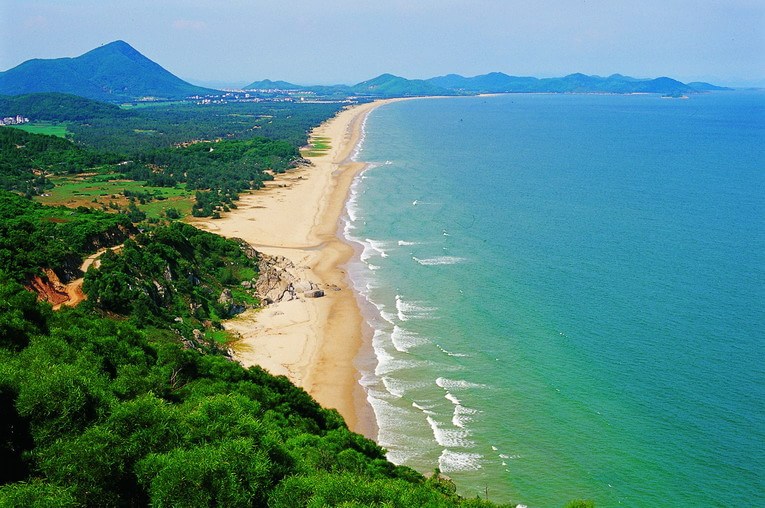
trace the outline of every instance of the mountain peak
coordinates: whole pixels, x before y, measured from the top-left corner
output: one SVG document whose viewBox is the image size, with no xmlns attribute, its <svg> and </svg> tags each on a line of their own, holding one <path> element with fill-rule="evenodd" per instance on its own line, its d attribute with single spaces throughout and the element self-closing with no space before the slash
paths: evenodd
<svg viewBox="0 0 765 508">
<path fill-rule="evenodd" d="M 61 92 L 109 102 L 119 102 L 148 96 L 164 98 L 176 98 L 213 93 L 213 90 L 195 86 L 182 80 L 145 56 L 123 40 L 117 40 L 96 48 L 78 57 L 47 60 L 31 60 L 0 74 L 0 94 L 15 95 L 38 92 Z"/>
<path fill-rule="evenodd" d="M 116 40 L 93 49 L 77 58 L 85 58 L 85 59 L 94 57 L 98 58 L 102 58 L 106 56 L 122 56 L 132 60 L 150 60 L 142 54 L 128 43 L 122 40 Z"/>
</svg>

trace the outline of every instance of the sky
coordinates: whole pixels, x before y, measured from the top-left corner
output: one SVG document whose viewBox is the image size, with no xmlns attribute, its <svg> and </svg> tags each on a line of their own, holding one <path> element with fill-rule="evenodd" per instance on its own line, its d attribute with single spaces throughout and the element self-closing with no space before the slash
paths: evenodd
<svg viewBox="0 0 765 508">
<path fill-rule="evenodd" d="M 605 76 L 618 73 L 639 77 L 669 76 L 685 82 L 700 80 L 735 86 L 765 86 L 765 0 L 345 0 L 0 0 L 0 70 L 6 70 L 32 58 L 72 57 L 120 38 L 176 75 L 201 85 L 243 84 L 262 79 L 284 80 L 300 84 L 353 84 L 387 72 L 415 79 L 454 73 L 470 76 L 496 71 L 514 75 L 553 77 L 578 72 Z"/>
</svg>

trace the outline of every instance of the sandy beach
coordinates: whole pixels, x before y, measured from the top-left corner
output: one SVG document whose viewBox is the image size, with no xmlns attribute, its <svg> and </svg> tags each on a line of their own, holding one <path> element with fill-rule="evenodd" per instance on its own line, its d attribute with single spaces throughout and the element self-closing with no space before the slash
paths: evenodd
<svg viewBox="0 0 765 508">
<path fill-rule="evenodd" d="M 280 175 L 264 189 L 242 196 L 235 210 L 218 220 L 196 219 L 191 222 L 201 228 L 228 237 L 242 238 L 264 254 L 285 257 L 293 263 L 302 277 L 318 285 L 326 294 L 321 298 L 303 298 L 272 304 L 262 309 L 248 311 L 225 324 L 243 338 L 232 346 L 237 358 L 244 366 L 259 365 L 274 374 L 286 376 L 313 396 L 322 406 L 338 409 L 351 429 L 373 439 L 377 436 L 375 417 L 358 382 L 360 375 L 354 363 L 368 334 L 353 291 L 343 267 L 353 254 L 353 248 L 338 236 L 338 226 L 353 179 L 366 165 L 349 160 L 360 139 L 363 121 L 371 110 L 390 101 L 378 101 L 346 109 L 314 130 L 311 137 L 330 138 L 330 148 L 323 154 L 309 158 L 313 164 Z"/>
</svg>

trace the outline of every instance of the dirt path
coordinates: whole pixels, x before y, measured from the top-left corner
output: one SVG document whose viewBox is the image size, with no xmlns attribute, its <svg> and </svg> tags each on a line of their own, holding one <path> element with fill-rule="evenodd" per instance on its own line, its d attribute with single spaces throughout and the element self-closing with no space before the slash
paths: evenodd
<svg viewBox="0 0 765 508">
<path fill-rule="evenodd" d="M 53 310 L 57 310 L 64 306 L 75 307 L 87 298 L 82 288 L 84 281 L 84 277 L 73 280 L 67 284 L 62 284 L 51 270 L 48 276 L 49 280 L 59 293 L 63 293 L 62 298 L 65 294 L 66 299 L 58 303 L 54 303 Z M 80 268 L 84 274 L 91 266 L 96 269 L 100 266 L 100 258 L 108 249 L 117 252 L 122 248 L 123 244 L 112 247 L 100 249 L 95 253 L 85 258 Z M 51 274 L 55 280 L 51 279 Z"/>
</svg>

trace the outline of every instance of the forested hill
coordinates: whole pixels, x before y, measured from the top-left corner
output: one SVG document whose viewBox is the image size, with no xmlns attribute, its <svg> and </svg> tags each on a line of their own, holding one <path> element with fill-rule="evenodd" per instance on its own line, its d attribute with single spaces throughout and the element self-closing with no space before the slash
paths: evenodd
<svg viewBox="0 0 765 508">
<path fill-rule="evenodd" d="M 115 105 L 88 99 L 70 94 L 54 92 L 35 93 L 13 96 L 6 96 L 0 95 L 0 117 L 20 115 L 31 118 L 35 121 L 55 121 L 59 122 L 76 121 L 85 121 L 104 118 L 117 121 L 129 116 L 128 112 Z"/>
<path fill-rule="evenodd" d="M 349 431 L 337 411 L 322 409 L 310 396 L 283 377 L 274 377 L 257 367 L 245 369 L 228 358 L 217 345 L 218 323 L 233 311 L 232 302 L 247 296 L 234 294 L 241 281 L 258 276 L 251 252 L 237 243 L 180 223 L 152 226 L 113 252 L 104 253 L 100 267 L 88 270 L 85 286 L 89 299 L 78 307 L 55 312 L 22 285 L 24 275 L 7 273 L 7 261 L 0 270 L 0 507 L 52 506 L 59 507 L 165 506 L 292 507 L 311 506 L 472 507 L 493 506 L 484 500 L 458 498 L 453 482 L 437 474 L 427 479 L 409 468 L 392 465 L 374 442 Z M 83 211 L 67 211 L 34 205 L 20 197 L 0 192 L 3 223 L 15 215 L 28 231 L 43 231 L 49 242 L 38 247 L 40 256 L 29 260 L 29 266 L 46 262 L 45 254 L 58 248 L 82 228 L 63 225 L 88 223 L 93 231 L 119 216 Z M 18 227 L 0 228 L 0 252 L 10 248 Z M 71 248 L 80 257 L 90 248 L 87 244 Z M 231 301 L 218 298 L 219 292 L 233 296 Z"/>
<path fill-rule="evenodd" d="M 193 85 L 182 80 L 144 56 L 127 43 L 119 40 L 94 49 L 76 58 L 40 59 L 29 60 L 0 74 L 0 94 L 15 95 L 37 92 L 61 92 L 109 102 L 120 102 L 145 97 L 166 98 L 182 98 L 194 95 L 218 94 L 217 91 Z"/>
</svg>

